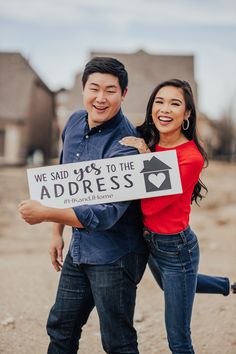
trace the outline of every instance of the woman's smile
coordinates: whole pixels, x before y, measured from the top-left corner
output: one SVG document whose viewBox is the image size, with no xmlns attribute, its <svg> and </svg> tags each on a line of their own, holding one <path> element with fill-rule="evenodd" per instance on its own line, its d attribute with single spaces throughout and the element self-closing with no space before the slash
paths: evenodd
<svg viewBox="0 0 236 354">
<path fill-rule="evenodd" d="M 174 120 L 170 117 L 164 116 L 159 116 L 158 119 L 159 120 L 161 125 L 164 126 L 165 126 L 172 122 Z"/>
</svg>

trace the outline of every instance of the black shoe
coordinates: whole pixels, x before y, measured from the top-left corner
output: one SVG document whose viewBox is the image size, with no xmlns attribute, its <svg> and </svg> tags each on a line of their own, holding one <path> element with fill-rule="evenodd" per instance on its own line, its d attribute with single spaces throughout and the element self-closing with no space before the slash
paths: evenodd
<svg viewBox="0 0 236 354">
<path fill-rule="evenodd" d="M 236 282 L 235 282 L 231 285 L 231 289 L 232 293 L 236 294 Z"/>
</svg>

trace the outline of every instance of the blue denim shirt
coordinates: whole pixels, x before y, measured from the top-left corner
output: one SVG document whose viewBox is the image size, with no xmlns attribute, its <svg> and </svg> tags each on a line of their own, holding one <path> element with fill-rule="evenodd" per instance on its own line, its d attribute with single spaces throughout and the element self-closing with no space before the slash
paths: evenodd
<svg viewBox="0 0 236 354">
<path fill-rule="evenodd" d="M 126 201 L 103 204 L 91 205 L 85 205 L 74 207 L 73 210 L 84 227 L 84 229 L 72 228 L 73 232 L 70 248 L 74 263 L 97 264 L 108 264 L 131 252 L 143 254 L 146 254 L 147 250 L 142 235 L 142 221 L 140 205 L 139 201 Z M 119 140 L 126 136 L 133 135 L 137 136 L 137 131 L 123 114 L 120 109 L 117 115 L 110 120 L 94 128 L 89 130 L 87 112 L 83 110 L 73 113 L 68 121 L 62 133 L 63 145 L 63 150 L 61 156 L 61 163 L 68 163 L 114 157 L 128 155 L 137 154 L 137 150 L 133 148 L 123 146 L 119 144 Z"/>
</svg>

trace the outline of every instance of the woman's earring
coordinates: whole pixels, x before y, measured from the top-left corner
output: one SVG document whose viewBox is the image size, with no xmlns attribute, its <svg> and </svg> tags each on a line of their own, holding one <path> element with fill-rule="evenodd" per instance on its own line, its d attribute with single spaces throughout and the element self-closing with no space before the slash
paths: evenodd
<svg viewBox="0 0 236 354">
<path fill-rule="evenodd" d="M 189 124 L 189 119 L 188 118 L 184 120 L 182 124 L 182 126 L 183 130 L 188 130 L 189 126 L 190 122 Z M 187 124 L 185 127 L 185 122 L 187 122 Z"/>
</svg>

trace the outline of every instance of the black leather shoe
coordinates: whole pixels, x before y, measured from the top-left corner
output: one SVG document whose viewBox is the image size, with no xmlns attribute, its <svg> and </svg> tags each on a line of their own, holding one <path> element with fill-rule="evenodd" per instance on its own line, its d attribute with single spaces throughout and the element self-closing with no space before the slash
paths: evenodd
<svg viewBox="0 0 236 354">
<path fill-rule="evenodd" d="M 231 285 L 231 289 L 232 293 L 236 294 L 236 282 L 235 282 Z"/>
</svg>

